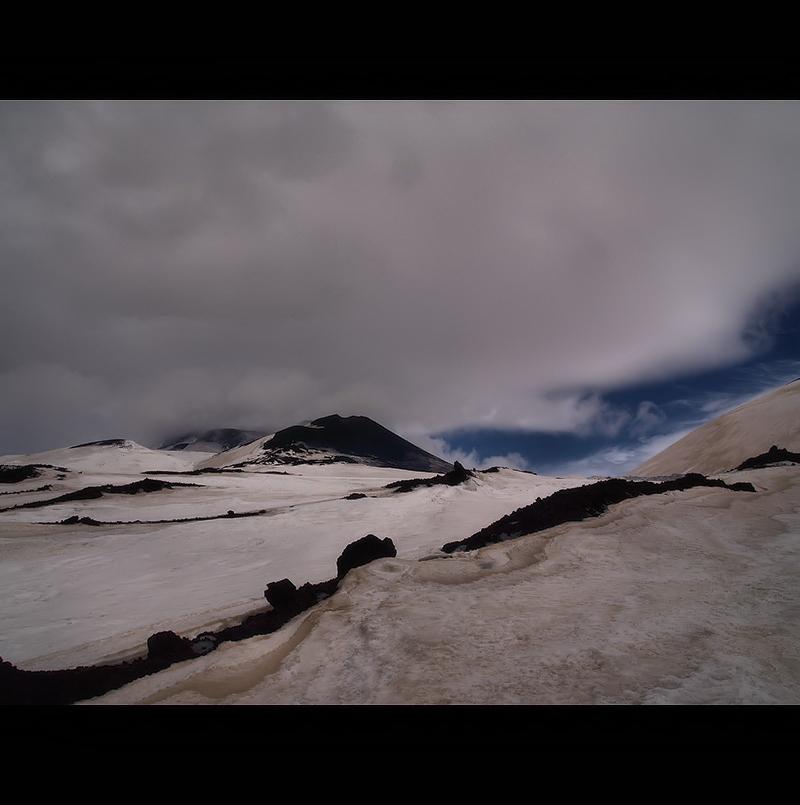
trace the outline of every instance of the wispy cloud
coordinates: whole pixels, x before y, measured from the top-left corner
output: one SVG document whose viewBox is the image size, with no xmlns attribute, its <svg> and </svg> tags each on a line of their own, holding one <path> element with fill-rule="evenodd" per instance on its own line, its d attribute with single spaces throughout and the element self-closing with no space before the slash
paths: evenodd
<svg viewBox="0 0 800 805">
<path fill-rule="evenodd" d="M 422 434 L 415 439 L 416 444 L 426 450 L 452 463 L 457 461 L 467 468 L 485 469 L 495 466 L 500 466 L 527 471 L 531 471 L 530 463 L 520 452 L 511 452 L 500 455 L 482 455 L 474 449 L 468 451 L 451 447 L 445 439 L 427 436 Z"/>
<path fill-rule="evenodd" d="M 586 477 L 597 476 L 613 476 L 625 475 L 693 430 L 689 427 L 636 442 L 627 442 L 598 450 L 576 460 L 562 462 L 550 466 L 548 474 L 561 475 L 578 475 Z"/>
</svg>

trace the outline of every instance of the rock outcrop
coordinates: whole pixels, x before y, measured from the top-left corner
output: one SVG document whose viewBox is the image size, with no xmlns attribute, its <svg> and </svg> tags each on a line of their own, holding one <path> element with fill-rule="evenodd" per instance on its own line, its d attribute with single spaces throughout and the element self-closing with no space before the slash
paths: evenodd
<svg viewBox="0 0 800 805">
<path fill-rule="evenodd" d="M 379 538 L 372 533 L 348 545 L 337 560 L 337 579 L 341 580 L 350 570 L 380 558 L 389 558 L 397 556 L 397 552 L 393 542 L 390 538 Z"/>
<path fill-rule="evenodd" d="M 462 483 L 472 477 L 473 473 L 462 466 L 459 461 L 455 461 L 453 470 L 443 474 L 427 479 L 411 479 L 388 483 L 385 488 L 393 489 L 397 493 L 409 492 L 414 489 L 422 487 L 429 487 L 437 485 L 445 485 L 454 486 Z"/>
<path fill-rule="evenodd" d="M 613 478 L 582 486 L 560 490 L 547 497 L 512 512 L 466 539 L 445 544 L 441 550 L 447 553 L 475 550 L 488 545 L 531 534 L 568 522 L 575 522 L 604 513 L 610 505 L 635 497 L 687 489 L 699 486 L 721 487 L 737 491 L 756 491 L 750 483 L 727 484 L 722 480 L 710 479 L 698 474 L 690 474 L 662 482 L 634 481 L 618 478 Z"/>
<path fill-rule="evenodd" d="M 800 463 L 800 453 L 793 452 L 773 445 L 768 452 L 747 459 L 734 469 L 740 471 L 750 469 L 756 469 L 784 463 Z"/>
</svg>

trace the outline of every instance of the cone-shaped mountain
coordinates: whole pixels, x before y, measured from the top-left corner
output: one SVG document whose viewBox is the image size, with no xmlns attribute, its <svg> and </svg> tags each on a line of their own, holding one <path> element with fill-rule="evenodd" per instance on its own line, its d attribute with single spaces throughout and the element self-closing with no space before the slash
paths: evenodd
<svg viewBox="0 0 800 805">
<path fill-rule="evenodd" d="M 361 416 L 342 417 L 337 414 L 315 420 L 308 424 L 291 426 L 278 432 L 263 444 L 264 453 L 277 457 L 292 452 L 300 454 L 318 452 L 331 455 L 348 457 L 365 464 L 426 472 L 447 472 L 453 469 L 453 465 L 418 447 L 367 417 Z"/>
</svg>

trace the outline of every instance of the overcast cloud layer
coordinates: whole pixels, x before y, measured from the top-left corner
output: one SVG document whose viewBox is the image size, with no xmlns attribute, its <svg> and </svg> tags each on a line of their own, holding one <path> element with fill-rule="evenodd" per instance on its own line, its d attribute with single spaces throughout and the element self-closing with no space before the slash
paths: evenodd
<svg viewBox="0 0 800 805">
<path fill-rule="evenodd" d="M 94 439 L 124 437 L 149 445 L 196 427 L 278 428 L 331 413 L 368 415 L 411 439 L 471 425 L 585 433 L 614 427 L 616 413 L 601 398 L 607 390 L 744 360 L 762 346 L 748 326 L 800 280 L 800 104 L 775 102 L 160 102 L 0 102 L 0 328 L 0 454 L 34 452 Z M 658 412 L 644 406 L 640 411 L 643 438 Z"/>
</svg>

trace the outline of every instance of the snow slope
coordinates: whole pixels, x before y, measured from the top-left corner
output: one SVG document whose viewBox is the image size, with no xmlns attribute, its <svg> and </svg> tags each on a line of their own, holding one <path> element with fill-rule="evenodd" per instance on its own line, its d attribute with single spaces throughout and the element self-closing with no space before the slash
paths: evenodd
<svg viewBox="0 0 800 805">
<path fill-rule="evenodd" d="M 60 478 L 32 479 L 13 487 L 35 490 L 47 479 L 51 490 L 0 495 L 0 566 L 0 598 L 2 605 L 0 656 L 24 669 L 55 669 L 141 655 L 148 636 L 165 628 L 192 636 L 205 629 L 214 629 L 265 605 L 263 593 L 267 583 L 287 577 L 298 583 L 323 581 L 335 575 L 336 559 L 347 544 L 369 533 L 392 538 L 400 556 L 410 558 L 436 551 L 444 542 L 470 533 L 543 494 L 585 482 L 579 479 L 550 479 L 511 470 L 483 474 L 461 486 L 423 488 L 399 495 L 383 487 L 393 481 L 434 475 L 351 464 L 310 465 L 274 470 L 186 475 L 153 475 L 166 482 L 198 484 L 136 495 L 106 494 L 95 500 L 73 500 L 35 508 L 10 506 L 49 499 L 90 484 L 125 483 L 144 475 L 118 473 L 124 458 L 110 463 L 106 448 L 95 448 L 98 461 L 116 472 L 89 471 L 87 455 L 80 457 L 85 471 Z M 75 515 L 114 525 L 58 524 Z M 227 512 L 262 512 L 252 517 L 225 518 Z M 155 522 L 191 518 L 216 518 L 183 522 Z M 354 491 L 367 497 L 346 500 Z M 154 464 L 148 454 L 141 466 Z"/>
<path fill-rule="evenodd" d="M 796 581 L 800 567 L 800 473 L 795 465 L 736 473 L 735 479 L 753 482 L 757 493 L 704 488 L 625 501 L 594 520 L 570 524 L 470 553 L 417 561 L 409 556 L 379 560 L 350 572 L 336 594 L 273 634 L 225 644 L 209 655 L 177 665 L 84 704 L 795 704 L 800 698 L 800 598 Z"/>
<path fill-rule="evenodd" d="M 632 471 L 631 476 L 663 476 L 680 473 L 697 472 L 708 475 L 726 472 L 736 467 L 749 457 L 765 453 L 774 445 L 795 452 L 800 451 L 800 380 L 795 380 L 717 418 L 693 431 Z"/>
<path fill-rule="evenodd" d="M 0 464 L 47 464 L 97 476 L 112 474 L 131 475 L 154 470 L 187 471 L 193 468 L 198 462 L 208 458 L 208 453 L 190 451 L 170 452 L 150 449 L 130 440 L 119 440 L 119 444 L 107 444 L 99 443 L 52 450 L 35 454 L 0 457 Z"/>
</svg>

